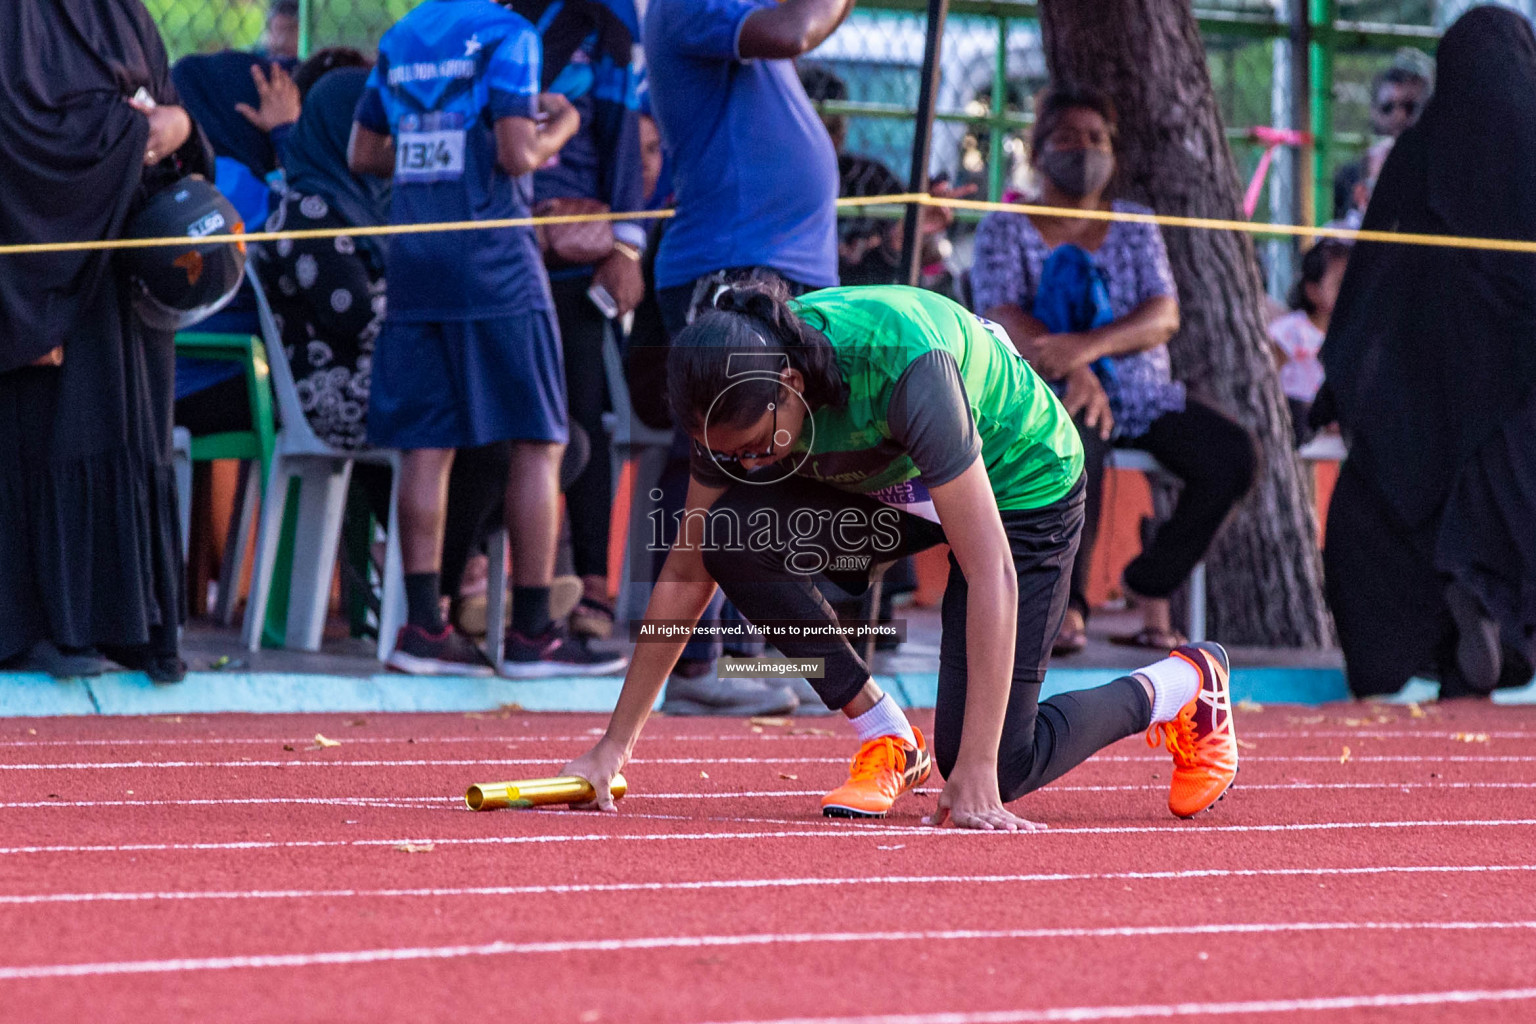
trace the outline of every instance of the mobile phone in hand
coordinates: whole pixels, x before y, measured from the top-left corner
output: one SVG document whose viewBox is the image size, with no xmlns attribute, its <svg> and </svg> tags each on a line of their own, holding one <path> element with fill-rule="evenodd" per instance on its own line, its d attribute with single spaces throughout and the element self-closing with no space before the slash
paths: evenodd
<svg viewBox="0 0 1536 1024">
<path fill-rule="evenodd" d="M 599 310 L 605 318 L 612 320 L 618 317 L 619 311 L 617 303 L 604 286 L 598 283 L 593 283 L 587 291 L 587 296 Z"/>
</svg>

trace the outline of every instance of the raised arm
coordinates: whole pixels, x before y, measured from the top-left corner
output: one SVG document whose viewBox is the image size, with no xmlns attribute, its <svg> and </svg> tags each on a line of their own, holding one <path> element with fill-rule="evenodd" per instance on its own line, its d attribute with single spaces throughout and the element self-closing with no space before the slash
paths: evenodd
<svg viewBox="0 0 1536 1024">
<path fill-rule="evenodd" d="M 580 127 L 580 116 L 567 98 L 557 93 L 543 93 L 538 100 L 540 113 L 545 116 L 541 121 L 512 115 L 495 120 L 498 166 L 509 175 L 518 176 L 532 172 L 555 156 Z"/>
<path fill-rule="evenodd" d="M 840 25 L 853 8 L 853 0 L 784 0 L 776 5 L 758 9 L 747 17 L 740 32 L 738 54 L 741 59 L 792 59 L 803 55 L 818 46 Z"/>
<path fill-rule="evenodd" d="M 638 643 L 606 732 L 592 749 L 562 769 L 562 774 L 579 776 L 591 782 L 598 795 L 594 805 L 601 810 L 615 809 L 608 784 L 628 761 L 649 714 L 690 637 L 686 633 L 678 638 Z M 685 502 L 684 525 L 663 565 L 644 614 L 644 622 L 696 624 L 714 594 L 716 584 L 704 567 L 701 546 L 707 531 L 687 528 L 686 524 L 697 523 L 724 491 L 691 480 Z"/>
</svg>

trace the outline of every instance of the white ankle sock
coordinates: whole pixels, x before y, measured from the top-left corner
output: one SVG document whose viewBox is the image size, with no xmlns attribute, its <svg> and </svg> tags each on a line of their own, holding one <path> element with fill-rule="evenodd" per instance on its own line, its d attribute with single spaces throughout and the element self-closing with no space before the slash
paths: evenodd
<svg viewBox="0 0 1536 1024">
<path fill-rule="evenodd" d="M 1175 719 L 1181 709 L 1198 695 L 1200 684 L 1200 673 L 1188 662 L 1178 657 L 1170 657 L 1137 670 L 1135 674 L 1145 677 L 1151 682 L 1154 694 L 1151 719 L 1153 723 L 1167 722 Z"/>
<path fill-rule="evenodd" d="M 893 736 L 901 739 L 913 747 L 917 746 L 916 737 L 905 715 L 889 694 L 885 694 L 871 709 L 849 720 L 856 731 L 861 742 L 884 736 Z"/>
</svg>

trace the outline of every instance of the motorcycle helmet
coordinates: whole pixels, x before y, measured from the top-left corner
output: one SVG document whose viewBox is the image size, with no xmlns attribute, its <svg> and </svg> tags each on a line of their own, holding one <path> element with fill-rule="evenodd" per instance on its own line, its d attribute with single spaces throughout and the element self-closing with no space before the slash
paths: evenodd
<svg viewBox="0 0 1536 1024">
<path fill-rule="evenodd" d="M 188 244 L 152 246 L 119 250 L 121 265 L 131 279 L 136 310 L 147 325 L 157 330 L 178 331 L 187 329 L 218 311 L 233 298 L 243 279 L 246 258 L 245 245 L 239 241 L 197 242 L 207 236 L 243 233 L 244 225 L 230 201 L 204 178 L 195 175 L 180 179 L 156 193 L 130 217 L 123 231 L 123 238 L 144 239 L 186 236 Z"/>
</svg>

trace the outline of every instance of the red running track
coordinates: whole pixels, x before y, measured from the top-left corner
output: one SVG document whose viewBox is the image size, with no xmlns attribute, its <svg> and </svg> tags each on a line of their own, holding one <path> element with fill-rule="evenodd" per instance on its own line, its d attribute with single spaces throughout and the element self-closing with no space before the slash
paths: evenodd
<svg viewBox="0 0 1536 1024">
<path fill-rule="evenodd" d="M 1453 703 L 1417 709 L 1346 706 L 1239 710 L 1245 761 L 1239 787 L 1211 813 L 1180 823 L 1166 812 L 1167 755 L 1128 739 L 1017 806 L 1052 829 L 1032 835 L 979 834 L 920 827 L 933 794 L 906 798 L 885 823 L 831 822 L 818 817 L 817 795 L 839 781 L 852 743 L 840 721 L 654 720 L 628 773 L 633 790 L 616 816 L 561 811 L 469 813 L 458 798 L 468 783 L 549 774 L 590 742 L 602 719 L 575 715 L 234 716 L 0 721 L 0 955 L 0 1021 L 389 1021 L 716 1022 L 893 1020 L 939 1024 L 1157 1019 L 1411 1022 L 1536 1020 L 1536 710 Z"/>
</svg>

